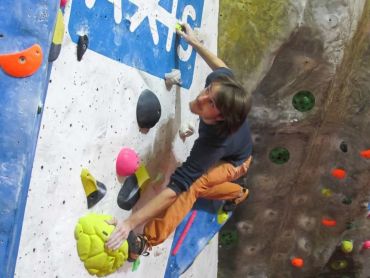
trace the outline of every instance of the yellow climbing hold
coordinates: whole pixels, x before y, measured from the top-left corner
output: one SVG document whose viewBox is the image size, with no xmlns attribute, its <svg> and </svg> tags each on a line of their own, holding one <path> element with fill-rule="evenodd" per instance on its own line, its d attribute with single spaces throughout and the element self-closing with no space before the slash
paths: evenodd
<svg viewBox="0 0 370 278">
<path fill-rule="evenodd" d="M 353 242 L 349 240 L 343 240 L 341 244 L 341 250 L 345 253 L 351 253 L 353 250 Z"/>
<path fill-rule="evenodd" d="M 183 28 L 181 24 L 180 23 L 176 23 L 175 28 L 177 31 L 183 31 Z"/>
<path fill-rule="evenodd" d="M 53 37 L 52 42 L 57 45 L 60 44 L 62 44 L 65 30 L 63 15 L 62 11 L 59 9 L 56 23 Z"/>
<path fill-rule="evenodd" d="M 224 211 L 221 206 L 221 208 L 218 210 L 217 217 L 217 221 L 219 225 L 221 225 L 226 222 L 229 217 L 229 213 Z"/>
<path fill-rule="evenodd" d="M 327 188 L 322 188 L 321 191 L 322 195 L 324 195 L 326 197 L 331 197 L 333 193 L 331 189 Z"/>
<path fill-rule="evenodd" d="M 145 165 L 142 164 L 136 171 L 135 173 L 138 183 L 139 188 L 141 188 L 145 182 L 149 180 L 150 178 L 149 174 L 145 166 Z"/>
<path fill-rule="evenodd" d="M 84 168 L 81 171 L 80 178 L 81 176 L 81 181 L 83 185 L 85 192 L 86 196 L 88 196 L 92 193 L 98 190 L 97 185 L 96 179 L 91 175 L 88 169 Z"/>
<path fill-rule="evenodd" d="M 106 249 L 105 242 L 113 231 L 115 227 L 104 222 L 113 218 L 108 215 L 89 214 L 84 217 L 80 218 L 75 228 L 74 235 L 77 242 L 77 251 L 80 258 L 89 274 L 99 276 L 97 277 L 105 276 L 114 272 L 121 267 L 128 257 L 128 244 L 126 240 L 119 249 L 114 251 Z"/>
</svg>

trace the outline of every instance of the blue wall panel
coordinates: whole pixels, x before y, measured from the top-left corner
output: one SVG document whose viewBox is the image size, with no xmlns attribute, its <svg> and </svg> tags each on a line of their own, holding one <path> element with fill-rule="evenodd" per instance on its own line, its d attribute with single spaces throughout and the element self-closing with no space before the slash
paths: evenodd
<svg viewBox="0 0 370 278">
<path fill-rule="evenodd" d="M 38 71 L 29 77 L 23 78 L 13 78 L 0 69 L 0 277 L 13 277 L 17 256 L 25 206 L 40 123 L 42 115 L 37 113 L 39 103 L 44 103 L 48 81 L 49 67 L 47 59 L 59 1 L 43 0 L 34 1 L 28 0 L 1 0 L 0 5 L 0 55 L 10 53 L 18 52 L 28 48 L 34 44 L 38 44 L 42 47 L 43 55 L 43 62 Z"/>
<path fill-rule="evenodd" d="M 73 1 L 68 29 L 73 41 L 77 44 L 79 35 L 89 35 L 89 49 L 101 54 L 107 57 L 162 78 L 173 69 L 180 69 L 183 87 L 189 88 L 192 82 L 195 62 L 195 51 L 190 49 L 183 39 L 176 41 L 177 37 L 174 32 L 176 21 L 188 22 L 191 27 L 200 27 L 202 19 L 204 0 L 163 0 L 159 1 L 137 0 L 122 0 L 113 5 L 113 0 L 92 0 L 88 1 Z M 190 55 L 184 55 L 180 60 L 177 54 L 177 47 L 179 43 L 184 52 L 188 51 Z"/>
</svg>

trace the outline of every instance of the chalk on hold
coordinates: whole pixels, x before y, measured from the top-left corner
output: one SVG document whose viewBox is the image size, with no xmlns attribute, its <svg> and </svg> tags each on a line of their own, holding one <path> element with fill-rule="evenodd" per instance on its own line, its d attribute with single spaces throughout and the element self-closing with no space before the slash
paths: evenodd
<svg viewBox="0 0 370 278">
<path fill-rule="evenodd" d="M 361 151 L 360 155 L 362 155 L 360 156 L 366 159 L 370 159 L 370 149 L 366 150 Z"/>
<path fill-rule="evenodd" d="M 344 179 L 346 176 L 346 171 L 342 169 L 336 168 L 332 170 L 331 173 L 332 176 L 338 179 Z"/>
<path fill-rule="evenodd" d="M 195 128 L 193 122 L 188 122 L 186 123 L 181 125 L 181 126 L 179 130 L 179 135 L 182 141 L 184 142 L 187 137 L 189 137 L 194 134 Z"/>
<path fill-rule="evenodd" d="M 176 85 L 181 86 L 182 81 L 181 80 L 181 74 L 180 70 L 176 69 L 171 69 L 173 70 L 169 73 L 166 73 L 165 76 L 165 81 L 166 87 L 169 91 L 171 89 L 173 85 Z"/>
<path fill-rule="evenodd" d="M 337 223 L 336 220 L 328 218 L 323 218 L 321 222 L 324 226 L 329 227 L 335 227 Z"/>
<path fill-rule="evenodd" d="M 139 97 L 136 110 L 137 121 L 140 129 L 149 129 L 155 126 L 155 125 L 159 120 L 161 116 L 161 106 L 159 101 L 156 95 L 152 91 L 145 89 Z"/>
<path fill-rule="evenodd" d="M 121 149 L 117 157 L 116 162 L 116 172 L 118 176 L 129 176 L 135 173 L 139 166 L 139 158 L 137 154 L 133 149 L 125 147 Z"/>
<path fill-rule="evenodd" d="M 88 47 L 89 40 L 87 35 L 82 35 L 84 36 L 79 36 L 77 47 L 77 60 L 80 61 L 82 60 L 82 58 Z"/>
<path fill-rule="evenodd" d="M 43 53 L 40 45 L 34 44 L 29 48 L 22 51 L 8 54 L 0 54 L 0 66 L 5 73 L 13 77 L 19 77 L 17 78 L 27 77 L 33 74 L 38 70 L 42 63 Z"/>
<path fill-rule="evenodd" d="M 291 259 L 291 263 L 294 267 L 301 268 L 304 266 L 304 261 L 303 259 L 298 257 L 295 257 Z"/>
</svg>

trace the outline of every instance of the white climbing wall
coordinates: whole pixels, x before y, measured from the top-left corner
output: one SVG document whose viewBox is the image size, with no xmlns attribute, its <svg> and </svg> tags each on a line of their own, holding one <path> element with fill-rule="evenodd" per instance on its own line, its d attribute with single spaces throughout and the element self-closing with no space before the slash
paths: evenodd
<svg viewBox="0 0 370 278">
<path fill-rule="evenodd" d="M 15 277 L 56 277 L 61 278 L 80 277 L 90 277 L 78 257 L 73 232 L 78 218 L 90 212 L 110 214 L 120 218 L 128 217 L 131 212 L 121 210 L 115 203 L 121 184 L 117 179 L 115 172 L 115 159 L 121 147 L 130 147 L 136 150 L 144 164 L 155 173 L 161 169 L 166 169 L 167 177 L 178 163 L 182 162 L 189 152 L 196 134 L 182 142 L 178 135 L 180 125 L 192 121 L 198 126 L 197 118 L 188 111 L 188 102 L 195 97 L 202 88 L 206 77 L 210 70 L 200 57 L 196 57 L 193 81 L 189 89 L 173 87 L 170 91 L 166 89 L 164 80 L 142 71 L 115 61 L 88 49 L 80 63 L 76 58 L 76 46 L 66 28 L 61 54 L 53 64 L 34 163 L 18 257 Z M 171 244 L 171 238 L 163 244 L 154 248 L 150 256 L 142 259 L 138 271 L 132 272 L 130 263 L 126 263 L 119 271 L 109 277 L 163 277 Z M 162 115 L 159 123 L 146 134 L 140 134 L 136 120 L 136 105 L 139 95 L 145 89 L 150 89 L 156 94 L 162 104 Z M 203 16 L 199 35 L 209 49 L 217 52 L 218 0 L 204 1 Z M 183 277 L 217 277 L 217 239 L 214 239 Z M 107 186 L 107 195 L 95 206 L 88 211 L 84 192 L 80 179 L 81 167 L 87 167 L 94 177 Z M 65 9 L 65 22 L 67 27 L 71 8 L 70 2 Z M 145 199 L 155 194 L 155 190 L 148 188 Z"/>
</svg>

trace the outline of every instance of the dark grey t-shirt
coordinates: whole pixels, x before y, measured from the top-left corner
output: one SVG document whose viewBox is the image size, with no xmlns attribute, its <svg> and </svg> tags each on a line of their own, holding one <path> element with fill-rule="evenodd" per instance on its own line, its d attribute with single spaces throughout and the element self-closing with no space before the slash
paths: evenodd
<svg viewBox="0 0 370 278">
<path fill-rule="evenodd" d="M 168 187 L 172 189 L 178 194 L 182 192 L 187 191 L 191 184 L 208 170 L 212 166 L 221 160 L 228 162 L 236 166 L 240 165 L 252 154 L 252 141 L 249 126 L 247 121 L 234 133 L 226 137 L 218 135 L 215 126 L 206 124 L 200 118 L 199 131 L 199 136 L 196 140 L 188 157 L 182 166 L 178 167 L 172 175 L 170 183 Z M 234 76 L 231 70 L 227 68 L 218 68 L 207 77 L 206 82 L 206 87 L 216 78 L 221 75 Z"/>
</svg>

